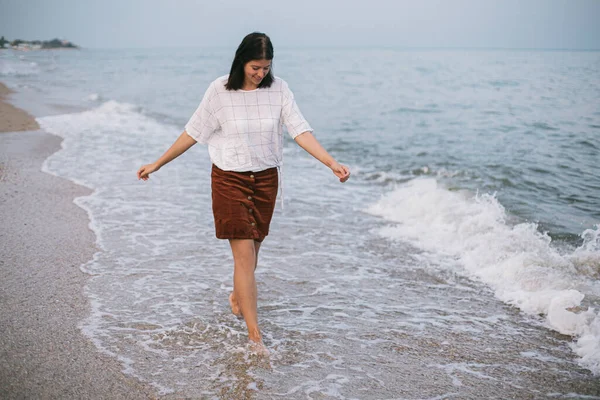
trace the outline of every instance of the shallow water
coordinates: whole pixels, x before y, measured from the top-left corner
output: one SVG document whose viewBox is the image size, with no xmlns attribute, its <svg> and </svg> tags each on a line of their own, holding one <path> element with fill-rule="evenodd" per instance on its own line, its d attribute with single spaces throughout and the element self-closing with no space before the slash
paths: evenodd
<svg viewBox="0 0 600 400">
<path fill-rule="evenodd" d="M 288 81 L 302 110 L 326 148 L 352 168 L 353 176 L 344 186 L 288 139 L 285 147 L 284 208 L 277 207 L 270 234 L 261 250 L 258 272 L 260 322 L 271 356 L 269 361 L 247 353 L 244 323 L 230 314 L 227 298 L 232 286 L 232 259 L 227 244 L 214 238 L 210 201 L 210 164 L 205 149 L 198 145 L 144 182 L 135 180 L 136 168 L 157 158 L 175 140 L 210 80 L 223 73 L 230 56 L 226 51 L 148 50 L 125 53 L 89 50 L 78 52 L 7 53 L 0 58 L 0 78 L 21 92 L 16 99 L 29 104 L 35 94 L 42 128 L 65 138 L 62 150 L 49 158 L 42 169 L 96 189 L 92 196 L 75 199 L 89 214 L 101 251 L 81 269 L 92 276 L 85 290 L 94 308 L 81 327 L 100 349 L 120 359 L 126 372 L 153 383 L 167 398 L 500 398 L 600 398 L 600 321 L 598 317 L 600 264 L 600 180 L 593 172 L 600 159 L 597 147 L 600 52 L 409 51 L 373 50 L 334 50 L 280 51 L 275 64 L 275 72 Z M 52 105 L 57 103 L 73 112 L 66 114 Z"/>
</svg>

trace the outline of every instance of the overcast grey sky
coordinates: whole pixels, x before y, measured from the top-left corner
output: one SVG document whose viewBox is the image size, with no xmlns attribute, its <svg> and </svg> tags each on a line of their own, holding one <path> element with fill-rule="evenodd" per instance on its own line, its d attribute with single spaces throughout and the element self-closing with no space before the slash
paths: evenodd
<svg viewBox="0 0 600 400">
<path fill-rule="evenodd" d="M 600 0 L 333 0 L 257 1 L 225 0 L 0 0 L 0 34 L 11 40 L 18 38 L 25 40 L 63 38 L 85 47 L 102 48 L 126 47 L 217 46 L 237 46 L 244 35 L 252 31 L 261 31 L 270 35 L 276 47 L 311 46 L 457 47 L 545 48 L 600 49 Z"/>
</svg>

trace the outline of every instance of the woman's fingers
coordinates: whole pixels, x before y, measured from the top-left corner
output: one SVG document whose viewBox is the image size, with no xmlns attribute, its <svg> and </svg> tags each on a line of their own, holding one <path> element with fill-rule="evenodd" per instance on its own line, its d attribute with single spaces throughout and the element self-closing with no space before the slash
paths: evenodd
<svg viewBox="0 0 600 400">
<path fill-rule="evenodd" d="M 140 168 L 137 173 L 138 180 L 140 179 L 144 180 L 148 180 L 149 178 L 149 174 L 150 172 L 147 165 L 145 165 Z"/>
<path fill-rule="evenodd" d="M 347 181 L 350 175 L 350 172 L 348 167 L 343 165 L 340 165 L 334 170 L 334 174 L 340 179 L 340 182 L 344 182 Z"/>
<path fill-rule="evenodd" d="M 350 172 L 348 167 L 347 166 L 343 166 L 344 173 L 344 177 L 342 178 L 342 182 L 344 182 L 348 180 L 350 176 Z"/>
</svg>

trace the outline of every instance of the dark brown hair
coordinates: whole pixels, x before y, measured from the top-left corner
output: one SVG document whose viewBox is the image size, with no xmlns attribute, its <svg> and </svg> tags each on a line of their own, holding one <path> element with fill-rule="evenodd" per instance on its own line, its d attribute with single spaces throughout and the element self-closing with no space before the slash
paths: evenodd
<svg viewBox="0 0 600 400">
<path fill-rule="evenodd" d="M 269 37 L 265 33 L 253 32 L 244 38 L 236 51 L 234 60 L 233 60 L 228 80 L 225 86 L 227 90 L 237 90 L 242 88 L 244 81 L 244 66 L 249 62 L 253 60 L 273 60 L 273 47 Z M 272 72 L 272 64 L 268 73 L 259 84 L 258 88 L 270 87 L 274 80 Z"/>
</svg>

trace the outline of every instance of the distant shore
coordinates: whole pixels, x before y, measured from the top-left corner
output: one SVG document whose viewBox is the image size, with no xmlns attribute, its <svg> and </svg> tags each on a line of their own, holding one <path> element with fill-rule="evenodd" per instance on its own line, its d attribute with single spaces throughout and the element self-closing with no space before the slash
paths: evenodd
<svg viewBox="0 0 600 400">
<path fill-rule="evenodd" d="M 46 41 L 38 40 L 29 41 L 27 40 L 16 39 L 12 41 L 6 40 L 3 35 L 0 39 L 0 49 L 28 50 L 53 49 L 77 49 L 80 47 L 69 41 L 58 39 L 54 39 Z M 4 47 L 7 45 L 8 43 L 8 47 Z"/>
<path fill-rule="evenodd" d="M 0 217 L 3 227 L 0 237 L 0 265 L 2 269 L 0 284 L 0 299 L 2 306 L 0 317 L 0 399 L 157 399 L 154 388 L 122 372 L 123 367 L 117 359 L 99 352 L 95 345 L 81 332 L 77 324 L 91 313 L 89 300 L 84 293 L 84 288 L 90 278 L 78 266 L 90 260 L 96 251 L 95 236 L 88 226 L 89 218 L 85 211 L 72 202 L 75 197 L 90 195 L 90 189 L 41 171 L 41 166 L 45 159 L 61 148 L 62 138 L 42 131 L 32 115 L 9 104 L 6 99 L 12 92 L 0 82 L 0 132 L 0 174 Z"/>
</svg>

